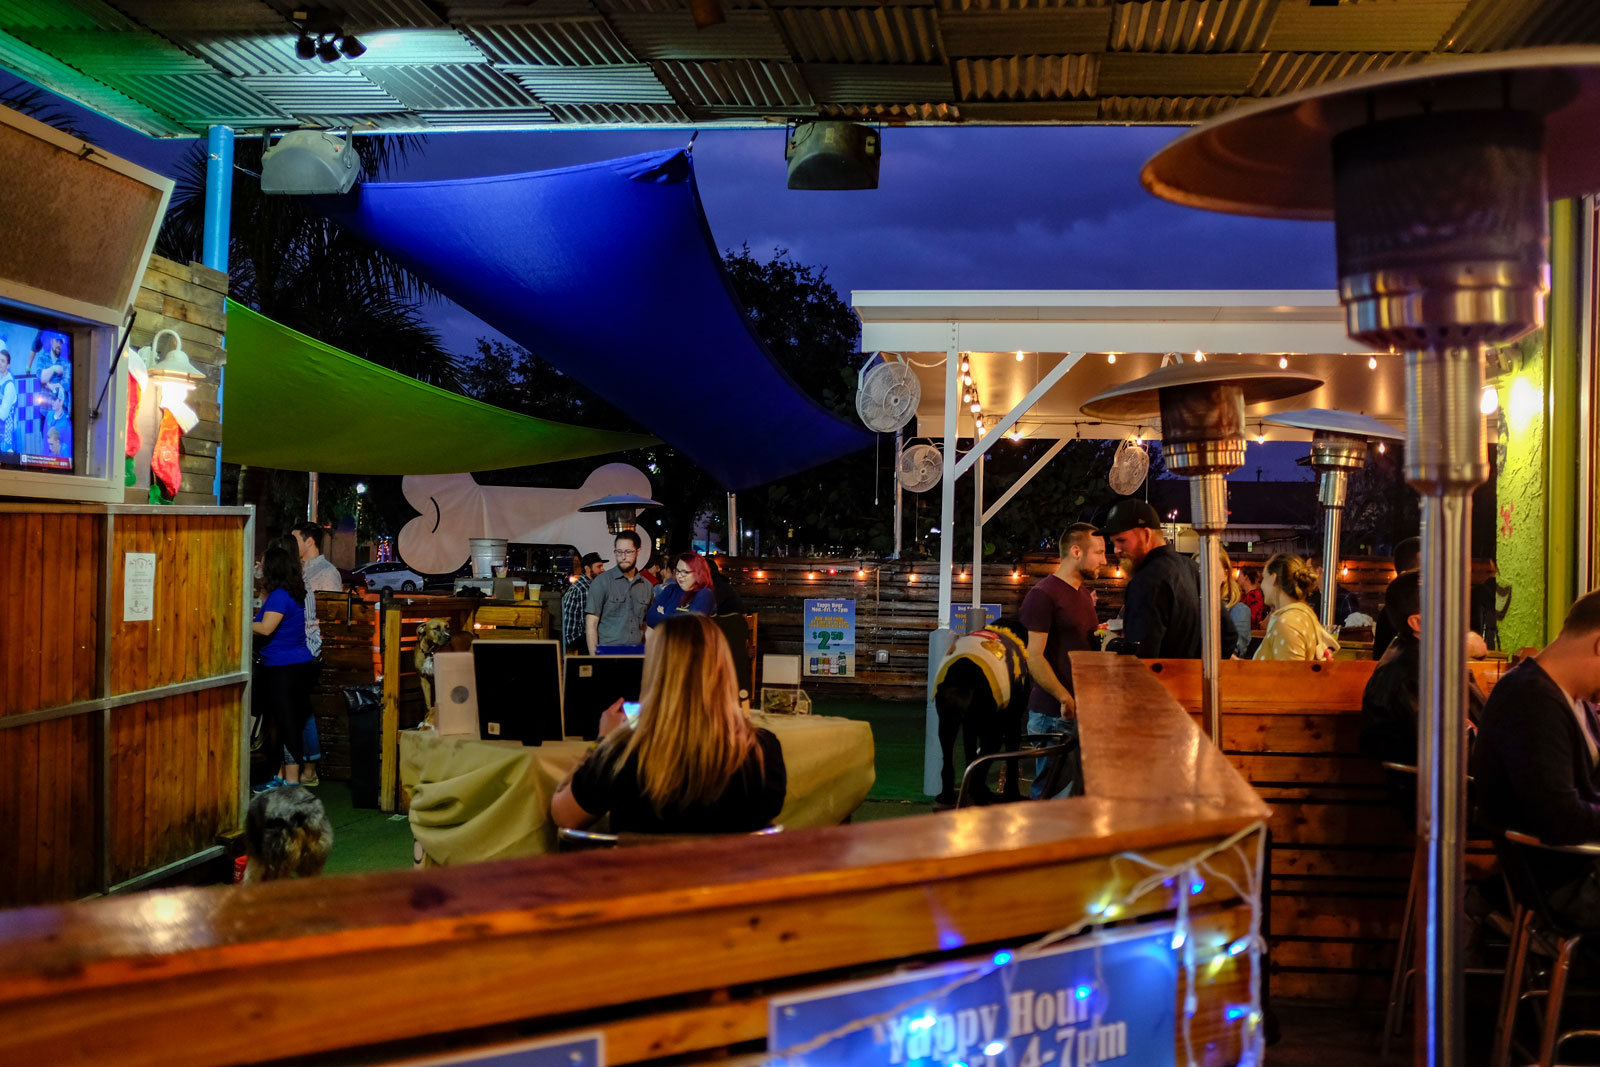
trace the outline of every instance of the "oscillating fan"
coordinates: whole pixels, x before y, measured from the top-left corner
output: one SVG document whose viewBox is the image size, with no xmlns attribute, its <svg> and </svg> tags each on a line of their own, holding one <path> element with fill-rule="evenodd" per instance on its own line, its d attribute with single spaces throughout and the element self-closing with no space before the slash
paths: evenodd
<svg viewBox="0 0 1600 1067">
<path fill-rule="evenodd" d="M 1149 457 L 1145 448 L 1135 438 L 1124 439 L 1116 451 L 1108 478 L 1111 488 L 1120 495 L 1132 495 L 1145 480 L 1149 464 Z"/>
<path fill-rule="evenodd" d="M 902 489 L 912 492 L 921 493 L 931 488 L 939 482 L 942 474 L 942 452 L 934 444 L 920 443 L 907 446 L 900 454 L 898 462 L 899 477 Z"/>
<path fill-rule="evenodd" d="M 914 415 L 920 398 L 920 383 L 913 369 L 899 357 L 875 352 L 859 370 L 856 404 L 859 417 L 868 428 L 876 432 L 894 432 L 904 427 Z"/>
</svg>

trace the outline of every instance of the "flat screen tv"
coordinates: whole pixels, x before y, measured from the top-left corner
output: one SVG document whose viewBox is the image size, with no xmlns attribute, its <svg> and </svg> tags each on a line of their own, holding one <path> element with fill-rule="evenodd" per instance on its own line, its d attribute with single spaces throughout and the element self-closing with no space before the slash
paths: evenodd
<svg viewBox="0 0 1600 1067">
<path fill-rule="evenodd" d="M 73 329 L 0 307 L 0 467 L 66 473 L 77 473 L 76 450 L 80 437 L 74 386 L 78 339 Z"/>
</svg>

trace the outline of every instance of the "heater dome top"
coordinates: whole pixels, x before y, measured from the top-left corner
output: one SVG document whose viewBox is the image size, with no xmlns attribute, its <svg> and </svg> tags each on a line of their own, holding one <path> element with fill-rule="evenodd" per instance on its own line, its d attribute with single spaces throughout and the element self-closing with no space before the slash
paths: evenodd
<svg viewBox="0 0 1600 1067">
<path fill-rule="evenodd" d="M 1323 385 L 1324 379 L 1309 374 L 1250 363 L 1208 361 L 1171 364 L 1100 393 L 1082 406 L 1081 413 L 1092 418 L 1123 420 L 1154 419 L 1160 412 L 1160 393 L 1163 389 L 1223 383 L 1240 387 L 1246 406 L 1283 400 L 1306 393 Z"/>
<path fill-rule="evenodd" d="M 588 503 L 579 507 L 579 512 L 603 511 L 609 509 L 631 507 L 642 510 L 646 508 L 660 507 L 660 504 L 652 499 L 632 494 L 613 494 Z"/>
<path fill-rule="evenodd" d="M 1186 206 L 1241 215 L 1320 220 L 1333 218 L 1333 137 L 1370 121 L 1451 110 L 1497 110 L 1507 107 L 1544 116 L 1549 195 L 1553 200 L 1600 190 L 1600 140 L 1592 135 L 1600 126 L 1600 47 L 1586 45 L 1527 49 L 1419 64 L 1329 82 L 1315 88 L 1234 109 L 1193 129 L 1171 142 L 1144 165 L 1140 181 L 1152 194 Z"/>
<path fill-rule="evenodd" d="M 1264 416 L 1261 422 L 1305 430 L 1330 432 L 1347 436 L 1402 441 L 1406 438 L 1403 432 L 1380 420 L 1363 414 L 1333 409 L 1309 408 Z"/>
</svg>

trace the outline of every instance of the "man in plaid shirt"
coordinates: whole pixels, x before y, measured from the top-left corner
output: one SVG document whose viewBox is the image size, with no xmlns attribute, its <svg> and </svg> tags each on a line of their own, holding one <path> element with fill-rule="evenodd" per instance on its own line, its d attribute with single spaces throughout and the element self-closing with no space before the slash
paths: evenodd
<svg viewBox="0 0 1600 1067">
<path fill-rule="evenodd" d="M 592 580 L 604 570 L 607 561 L 593 551 L 581 556 L 579 575 L 562 598 L 562 636 L 564 652 L 568 654 L 588 654 L 585 619 L 588 593 Z"/>
</svg>

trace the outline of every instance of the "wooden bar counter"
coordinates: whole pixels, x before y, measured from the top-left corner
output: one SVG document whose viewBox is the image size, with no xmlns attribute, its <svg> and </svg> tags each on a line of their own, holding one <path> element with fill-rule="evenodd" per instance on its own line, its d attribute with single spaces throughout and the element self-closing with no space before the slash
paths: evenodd
<svg viewBox="0 0 1600 1067">
<path fill-rule="evenodd" d="M 233 1064 L 305 1057 L 304 1063 L 370 1063 L 573 1031 L 603 1031 L 607 1063 L 637 1063 L 697 1053 L 759 1063 L 770 998 L 923 963 L 1014 948 L 1093 916 L 1126 924 L 1169 922 L 1180 894 L 1187 894 L 1192 939 L 1214 963 L 1198 972 L 1190 1045 L 1204 1063 L 1234 1063 L 1241 1053 L 1253 952 L 1227 958 L 1216 950 L 1248 936 L 1265 806 L 1139 661 L 1096 654 L 1075 657 L 1088 796 L 1046 803 L 1023 803 L 842 827 L 607 852 L 535 857 L 460 868 L 158 893 L 0 914 L 0 1063 Z M 1214 875 L 1201 885 L 1179 877 L 1108 909 L 1153 871 L 1127 854 L 1177 869 L 1232 838 L 1238 843 L 1205 859 Z M 1183 974 L 1172 1012 L 1182 1021 Z"/>
</svg>

